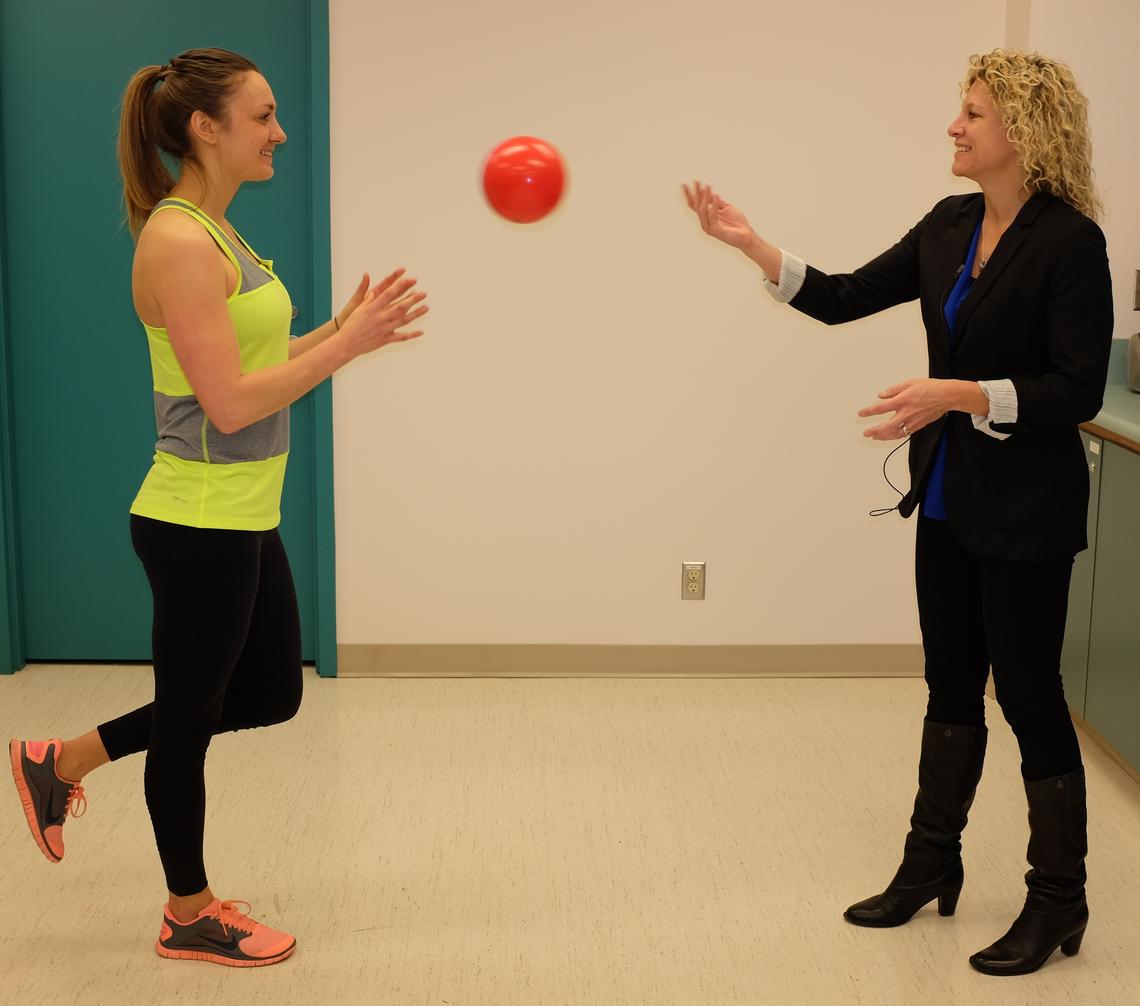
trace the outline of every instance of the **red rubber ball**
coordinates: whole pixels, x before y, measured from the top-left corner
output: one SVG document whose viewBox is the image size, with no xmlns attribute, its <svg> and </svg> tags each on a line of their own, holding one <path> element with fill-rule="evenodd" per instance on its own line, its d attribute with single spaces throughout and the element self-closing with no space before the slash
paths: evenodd
<svg viewBox="0 0 1140 1006">
<path fill-rule="evenodd" d="M 560 200 L 564 189 L 566 174 L 561 156 L 551 144 L 532 136 L 516 136 L 502 142 L 488 155 L 483 172 L 484 193 L 490 206 L 503 217 L 516 223 L 531 223 L 543 218 L 553 210 Z"/>
</svg>

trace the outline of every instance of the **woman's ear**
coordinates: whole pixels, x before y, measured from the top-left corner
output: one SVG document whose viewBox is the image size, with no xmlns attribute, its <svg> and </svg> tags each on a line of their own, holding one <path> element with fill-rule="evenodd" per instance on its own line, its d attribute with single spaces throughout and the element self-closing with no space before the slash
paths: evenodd
<svg viewBox="0 0 1140 1006">
<path fill-rule="evenodd" d="M 189 125 L 191 137 L 210 145 L 217 144 L 217 133 L 215 129 L 213 120 L 202 111 L 196 110 L 191 115 Z"/>
</svg>

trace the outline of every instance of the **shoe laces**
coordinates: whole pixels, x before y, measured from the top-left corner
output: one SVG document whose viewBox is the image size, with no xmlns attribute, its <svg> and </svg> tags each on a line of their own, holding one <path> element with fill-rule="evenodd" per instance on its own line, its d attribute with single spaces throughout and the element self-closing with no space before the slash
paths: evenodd
<svg viewBox="0 0 1140 1006">
<path fill-rule="evenodd" d="M 252 911 L 252 905 L 245 901 L 238 900 L 232 901 L 218 901 L 218 909 L 216 917 L 228 934 L 228 930 L 232 928 L 251 935 L 258 924 L 247 915 L 236 909 L 237 904 L 243 905 L 247 911 Z"/>
<path fill-rule="evenodd" d="M 83 816 L 87 808 L 87 800 L 85 796 L 84 788 L 80 785 L 76 785 L 69 788 L 67 804 L 65 810 L 65 816 L 69 814 L 72 817 L 77 818 Z"/>
</svg>

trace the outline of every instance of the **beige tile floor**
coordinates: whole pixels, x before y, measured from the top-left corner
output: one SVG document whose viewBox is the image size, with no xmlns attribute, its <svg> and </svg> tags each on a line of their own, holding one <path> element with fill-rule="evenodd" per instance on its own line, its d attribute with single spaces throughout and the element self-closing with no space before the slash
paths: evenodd
<svg viewBox="0 0 1140 1006">
<path fill-rule="evenodd" d="M 159 959 L 153 951 L 163 887 L 141 792 L 142 759 L 107 766 L 85 780 L 91 809 L 66 827 L 67 859 L 49 866 L 28 835 L 12 785 L 0 779 L 0 1003 L 416 1004 L 422 1006 L 541 1004 L 787 1004 L 1127 1005 L 1140 1002 L 1140 787 L 1091 743 L 1084 744 L 1090 792 L 1090 930 L 1078 958 L 1056 958 L 1032 977 L 998 980 L 972 972 L 965 958 L 1001 934 L 1020 906 L 1027 825 L 1014 740 L 993 706 L 988 764 L 966 836 L 967 885 L 953 920 L 926 909 L 905 927 L 881 932 L 848 926 L 840 916 L 845 905 L 882 888 L 896 865 L 913 791 L 923 687 L 918 679 L 321 680 L 309 675 L 301 715 L 285 726 L 218 738 L 210 753 L 207 861 L 217 893 L 253 902 L 255 914 L 298 935 L 298 953 L 280 966 L 243 970 Z M 0 734 L 67 737 L 148 699 L 148 668 L 34 666 L 0 682 Z"/>
</svg>

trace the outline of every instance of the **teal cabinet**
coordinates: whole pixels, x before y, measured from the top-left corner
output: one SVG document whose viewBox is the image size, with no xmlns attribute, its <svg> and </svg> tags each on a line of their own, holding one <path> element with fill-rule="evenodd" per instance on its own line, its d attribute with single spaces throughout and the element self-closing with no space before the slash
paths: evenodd
<svg viewBox="0 0 1140 1006">
<path fill-rule="evenodd" d="M 1089 547 L 1076 556 L 1071 578 L 1065 636 L 1061 659 L 1061 671 L 1066 699 L 1071 709 L 1083 718 L 1085 713 L 1091 614 L 1093 598 L 1093 573 L 1096 553 L 1102 452 L 1104 445 L 1100 438 L 1083 431 L 1081 435 L 1089 471 L 1090 491 L 1087 534 Z"/>
<path fill-rule="evenodd" d="M 1140 769 L 1140 455 L 1108 441 L 1103 446 L 1097 528 L 1097 542 L 1088 652 L 1088 667 L 1084 719 L 1134 767 Z"/>
</svg>

